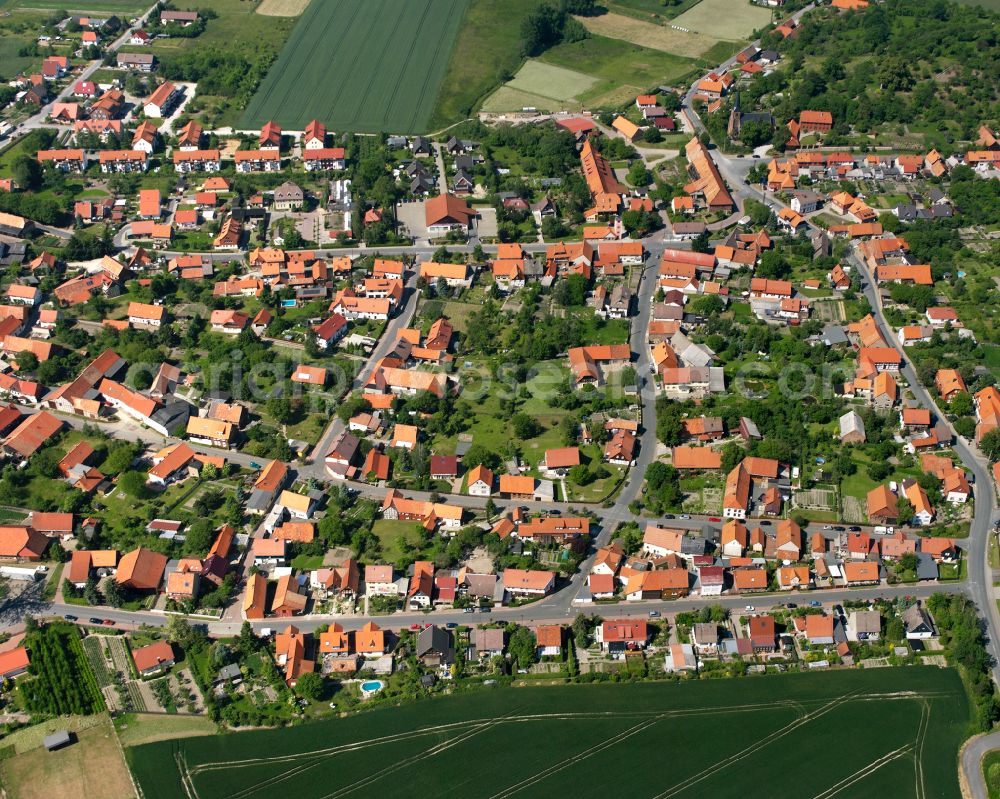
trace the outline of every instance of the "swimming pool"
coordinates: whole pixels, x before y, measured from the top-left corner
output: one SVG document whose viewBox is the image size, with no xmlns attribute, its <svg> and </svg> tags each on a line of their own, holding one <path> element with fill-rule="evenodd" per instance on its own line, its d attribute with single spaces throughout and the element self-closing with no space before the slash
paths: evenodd
<svg viewBox="0 0 1000 799">
<path fill-rule="evenodd" d="M 381 680 L 364 681 L 360 686 L 361 688 L 362 698 L 366 698 L 382 690 L 385 684 Z"/>
<path fill-rule="evenodd" d="M 288 308 L 295 307 L 298 302 L 294 299 L 286 299 L 281 301 L 282 307 Z"/>
</svg>

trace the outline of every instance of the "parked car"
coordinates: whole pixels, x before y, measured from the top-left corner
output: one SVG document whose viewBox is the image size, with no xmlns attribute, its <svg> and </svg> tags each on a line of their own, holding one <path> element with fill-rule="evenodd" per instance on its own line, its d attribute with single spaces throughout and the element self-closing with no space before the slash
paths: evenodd
<svg viewBox="0 0 1000 799">
<path fill-rule="evenodd" d="M 110 619 L 106 619 L 101 623 L 105 626 L 115 626 L 116 622 L 114 620 Z"/>
<path fill-rule="evenodd" d="M 820 601 L 816 600 L 811 600 L 809 604 L 812 607 L 821 607 L 822 603 Z"/>
<path fill-rule="evenodd" d="M 719 517 L 709 517 L 708 520 L 710 522 L 717 523 L 722 521 L 723 520 Z"/>
<path fill-rule="evenodd" d="M 92 624 L 102 624 L 102 620 L 98 618 L 94 617 L 90 617 L 89 619 L 89 623 Z"/>
<path fill-rule="evenodd" d="M 445 625 L 449 629 L 453 629 L 457 628 L 458 624 L 454 622 L 450 622 Z"/>
<path fill-rule="evenodd" d="M 773 522 L 766 520 L 760 520 L 758 525 L 765 526 L 771 526 Z"/>
<path fill-rule="evenodd" d="M 475 612 L 475 608 L 473 607 L 467 607 L 462 611 L 465 613 L 473 613 Z"/>
<path fill-rule="evenodd" d="M 862 528 L 859 526 L 851 526 L 847 529 L 851 532 L 861 532 Z"/>
<path fill-rule="evenodd" d="M 753 612 L 755 609 L 755 607 L 751 605 L 746 605 L 745 607 L 745 611 L 748 612 Z"/>
<path fill-rule="evenodd" d="M 78 620 L 78 617 L 74 615 L 70 614 L 66 614 L 62 617 L 68 621 L 74 622 Z"/>
<path fill-rule="evenodd" d="M 787 603 L 785 607 L 789 609 L 794 609 L 798 607 L 796 603 Z"/>
<path fill-rule="evenodd" d="M 651 610 L 648 614 L 650 618 L 658 618 L 661 616 L 660 612 L 655 610 Z"/>
</svg>

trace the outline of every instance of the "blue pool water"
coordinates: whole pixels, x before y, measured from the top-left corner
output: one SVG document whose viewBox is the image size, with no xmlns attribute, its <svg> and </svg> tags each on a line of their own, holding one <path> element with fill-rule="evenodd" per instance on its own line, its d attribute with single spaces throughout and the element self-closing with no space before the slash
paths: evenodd
<svg viewBox="0 0 1000 799">
<path fill-rule="evenodd" d="M 371 693 L 381 690 L 384 686 L 384 682 L 375 680 L 377 681 L 366 681 L 362 683 L 361 688 L 364 692 Z"/>
<path fill-rule="evenodd" d="M 295 307 L 298 302 L 294 299 L 286 299 L 281 301 L 281 305 L 286 308 Z"/>
</svg>

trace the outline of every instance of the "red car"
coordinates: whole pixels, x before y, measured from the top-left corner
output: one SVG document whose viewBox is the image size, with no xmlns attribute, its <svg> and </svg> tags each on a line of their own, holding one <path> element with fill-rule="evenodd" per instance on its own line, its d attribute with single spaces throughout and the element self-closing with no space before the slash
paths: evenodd
<svg viewBox="0 0 1000 799">
<path fill-rule="evenodd" d="M 708 520 L 710 522 L 721 522 L 722 520 L 721 518 L 717 517 L 709 517 Z"/>
<path fill-rule="evenodd" d="M 414 631 L 418 631 L 418 630 L 422 629 L 422 625 L 418 624 L 412 624 L 411 626 L 410 624 L 410 629 Z"/>
<path fill-rule="evenodd" d="M 106 626 L 113 626 L 117 623 L 116 622 L 110 619 L 107 619 L 103 620 L 102 624 Z"/>
</svg>

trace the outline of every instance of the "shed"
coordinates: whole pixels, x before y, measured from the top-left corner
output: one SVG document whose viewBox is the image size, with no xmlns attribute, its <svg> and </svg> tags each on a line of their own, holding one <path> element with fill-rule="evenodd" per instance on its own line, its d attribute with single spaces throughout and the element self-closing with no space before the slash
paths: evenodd
<svg viewBox="0 0 1000 799">
<path fill-rule="evenodd" d="M 65 730 L 60 730 L 44 737 L 43 744 L 48 751 L 54 751 L 72 743 L 72 737 L 69 731 Z"/>
</svg>

